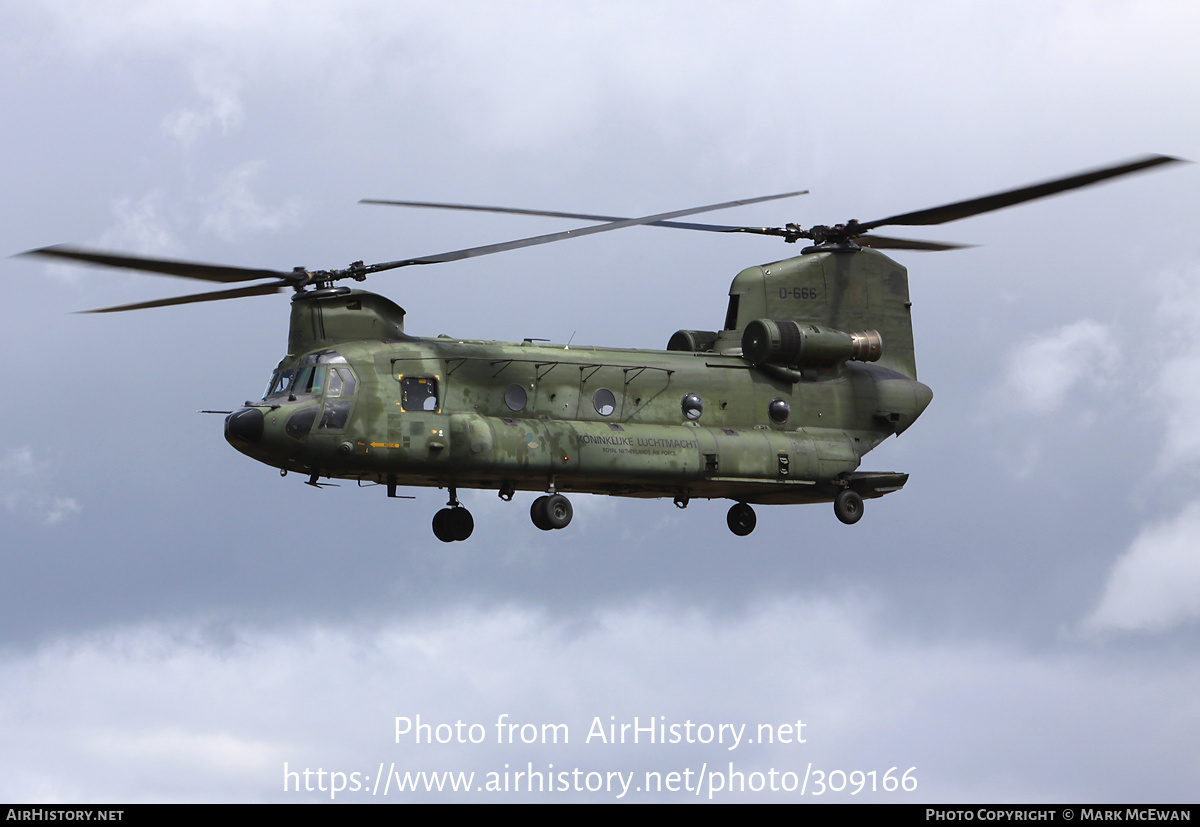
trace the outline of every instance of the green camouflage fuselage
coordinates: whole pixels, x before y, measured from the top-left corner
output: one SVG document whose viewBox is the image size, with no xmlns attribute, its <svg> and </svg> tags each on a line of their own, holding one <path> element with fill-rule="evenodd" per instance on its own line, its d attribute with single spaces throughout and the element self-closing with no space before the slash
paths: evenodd
<svg viewBox="0 0 1200 827">
<path fill-rule="evenodd" d="M 745 270 L 733 281 L 727 324 L 696 351 L 662 351 L 412 337 L 403 332 L 403 311 L 387 299 L 363 291 L 300 293 L 293 303 L 289 349 L 264 400 L 231 416 L 226 438 L 242 452 L 271 466 L 308 475 L 401 485 L 734 499 L 750 503 L 827 502 L 846 486 L 869 498 L 900 488 L 908 477 L 897 473 L 856 473 L 863 455 L 913 422 L 933 396 L 916 378 L 906 270 L 877 251 L 856 252 L 820 252 Z M 742 356 L 743 332 L 756 319 L 791 320 L 816 332 L 820 325 L 849 340 L 845 332 L 870 328 L 883 338 L 882 356 L 872 362 L 843 358 L 806 363 L 802 359 L 755 365 Z"/>
</svg>

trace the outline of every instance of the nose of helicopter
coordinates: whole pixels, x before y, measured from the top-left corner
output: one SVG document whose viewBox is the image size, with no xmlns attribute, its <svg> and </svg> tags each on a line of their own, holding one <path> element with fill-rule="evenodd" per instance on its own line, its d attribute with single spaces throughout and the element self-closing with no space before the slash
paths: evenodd
<svg viewBox="0 0 1200 827">
<path fill-rule="evenodd" d="M 257 443 L 262 440 L 264 432 L 264 416 L 261 410 L 256 408 L 245 408 L 229 415 L 225 421 L 225 436 L 228 442 L 236 448 L 240 448 Z"/>
</svg>

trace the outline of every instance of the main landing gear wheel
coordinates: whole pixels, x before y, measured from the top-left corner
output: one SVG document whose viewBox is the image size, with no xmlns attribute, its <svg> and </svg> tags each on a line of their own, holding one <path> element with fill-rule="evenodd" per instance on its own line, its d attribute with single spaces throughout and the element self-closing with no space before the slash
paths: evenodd
<svg viewBox="0 0 1200 827">
<path fill-rule="evenodd" d="M 835 514 L 840 521 L 848 525 L 854 524 L 860 520 L 864 511 L 864 505 L 862 497 L 856 492 L 846 488 L 838 494 L 834 501 Z"/>
<path fill-rule="evenodd" d="M 570 523 L 573 515 L 573 509 L 569 501 L 565 496 L 557 494 L 538 497 L 532 504 L 530 513 L 532 521 L 537 528 L 545 531 L 564 528 Z"/>
<path fill-rule="evenodd" d="M 444 542 L 449 542 L 466 540 L 472 533 L 474 525 L 473 517 L 465 507 L 457 506 L 444 508 L 435 513 L 433 520 L 433 532 L 438 539 Z"/>
<path fill-rule="evenodd" d="M 727 517 L 727 523 L 730 530 L 737 536 L 747 536 L 753 531 L 756 525 L 756 516 L 752 506 L 740 502 L 733 505 L 729 510 Z"/>
</svg>

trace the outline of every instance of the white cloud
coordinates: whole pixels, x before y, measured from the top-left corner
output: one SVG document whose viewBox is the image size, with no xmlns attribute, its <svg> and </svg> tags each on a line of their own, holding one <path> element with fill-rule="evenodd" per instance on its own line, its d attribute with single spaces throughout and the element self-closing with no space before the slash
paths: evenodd
<svg viewBox="0 0 1200 827">
<path fill-rule="evenodd" d="M 1145 528 L 1113 566 L 1098 605 L 1082 622 L 1082 630 L 1089 632 L 1131 631 L 1157 632 L 1195 621 L 1200 615 L 1200 502 L 1194 502 L 1172 519 Z"/>
<path fill-rule="evenodd" d="M 1200 500 L 1194 500 L 1173 516 L 1143 527 L 1129 547 L 1114 563 L 1095 609 L 1080 622 L 1085 632 L 1160 632 L 1193 622 L 1200 616 Z M 1161 448 L 1153 475 L 1159 480 L 1170 476 L 1187 496 L 1188 471 L 1200 470 L 1200 431 L 1195 424 L 1195 412 L 1200 406 L 1200 271 L 1194 265 L 1165 274 L 1157 283 L 1162 297 L 1155 312 L 1153 350 L 1139 357 L 1156 368 L 1146 391 L 1146 400 L 1163 423 Z"/>
<path fill-rule="evenodd" d="M 301 210 L 300 203 L 297 199 L 290 199 L 278 208 L 272 209 L 263 205 L 252 190 L 252 181 L 266 165 L 262 162 L 247 162 L 220 178 L 213 193 L 205 201 L 203 227 L 214 233 L 223 240 L 229 241 L 243 234 L 264 231 L 276 231 L 297 221 Z"/>
<path fill-rule="evenodd" d="M 1102 388 L 1113 376 L 1121 364 L 1121 355 L 1113 332 L 1109 327 L 1091 320 L 1081 320 L 1041 336 L 1033 337 L 1016 346 L 1008 358 L 1004 386 L 1004 396 L 1008 406 L 1028 413 L 1047 414 L 1056 412 L 1069 397 L 1081 388 Z"/>
<path fill-rule="evenodd" d="M 0 474 L 6 477 L 10 475 L 29 475 L 36 474 L 44 468 L 44 464 L 34 459 L 32 447 L 23 446 L 18 448 L 10 450 L 6 456 L 0 461 Z"/>
<path fill-rule="evenodd" d="M 156 190 L 135 198 L 127 196 L 114 199 L 111 203 L 113 221 L 103 233 L 88 246 L 152 256 L 167 254 L 178 249 L 179 244 L 173 232 L 171 219 L 165 213 L 162 194 Z M 84 271 L 77 264 L 47 263 L 43 266 L 47 275 L 56 280 L 69 285 L 77 285 L 85 282 Z"/>
<path fill-rule="evenodd" d="M 1122 664 L 1084 652 L 1032 654 L 990 643 L 920 643 L 888 631 L 868 602 L 792 599 L 768 602 L 742 615 L 715 616 L 658 602 L 612 607 L 578 619 L 557 619 L 529 609 L 449 610 L 439 617 L 269 631 L 242 627 L 211 633 L 201 625 L 151 625 L 59 640 L 28 654 L 7 654 L 0 663 L 0 693 L 7 748 L 0 755 L 0 795 L 13 800 L 329 800 L 327 793 L 283 793 L 284 767 L 376 775 L 380 764 L 406 771 L 536 769 L 637 772 L 736 768 L 741 771 L 863 770 L 917 767 L 918 790 L 903 801 L 1143 798 L 1187 800 L 1195 791 L 1191 774 L 1130 766 L 1149 744 L 1185 768 L 1200 760 L 1200 704 L 1195 697 L 1196 664 L 1175 662 L 1130 676 Z M 632 723 L 635 717 L 667 724 L 747 724 L 742 745 L 585 742 L 592 723 Z M 480 724 L 484 743 L 416 744 L 412 735 L 396 740 L 395 717 L 431 724 Z M 512 724 L 568 724 L 568 744 L 496 744 L 496 722 L 503 713 Z M 757 743 L 758 724 L 791 725 L 803 720 L 805 743 Z M 613 800 L 606 794 L 541 796 L 542 800 Z M 682 800 L 681 794 L 635 794 L 633 800 Z M 338 800 L 371 801 L 370 793 L 346 791 Z M 714 800 L 766 800 L 747 792 Z M 846 793 L 813 800 L 861 800 Z M 1121 720 L 1121 727 L 1096 727 L 1101 720 Z M 1170 721 L 1158 715 L 1166 707 L 1177 711 Z M 878 793 L 867 800 L 902 800 Z"/>
<path fill-rule="evenodd" d="M 76 498 L 50 493 L 49 489 L 53 473 L 52 462 L 36 457 L 31 446 L 22 446 L 10 450 L 0 458 L 0 503 L 10 514 L 50 525 L 55 525 L 83 510 Z"/>
<path fill-rule="evenodd" d="M 112 207 L 116 221 L 101 237 L 98 246 L 104 249 L 113 249 L 149 255 L 165 253 L 176 245 L 170 229 L 170 220 L 164 215 L 161 192 L 152 191 L 136 199 L 125 197 L 114 200 Z"/>
<path fill-rule="evenodd" d="M 42 520 L 48 525 L 57 524 L 70 515 L 81 513 L 82 509 L 77 500 L 69 497 L 52 497 L 44 506 L 42 510 Z"/>
<path fill-rule="evenodd" d="M 1156 313 L 1158 358 L 1164 359 L 1151 389 L 1151 395 L 1166 424 L 1158 471 L 1165 473 L 1187 467 L 1200 468 L 1200 431 L 1195 424 L 1195 411 L 1200 408 L 1200 266 L 1193 265 L 1167 274 L 1160 280 L 1162 299 Z"/>
<path fill-rule="evenodd" d="M 191 146 L 206 133 L 214 129 L 224 136 L 241 124 L 243 117 L 243 106 L 237 91 L 238 85 L 234 79 L 222 73 L 203 66 L 195 66 L 192 71 L 194 85 L 201 102 L 197 106 L 179 108 L 163 118 L 162 127 L 165 133 L 185 146 Z"/>
<path fill-rule="evenodd" d="M 136 733 L 115 729 L 100 728 L 92 731 L 80 741 L 81 753 L 90 753 L 100 760 L 116 760 L 130 763 L 165 764 L 187 771 L 214 776 L 230 776 L 274 770 L 277 750 L 270 744 L 236 737 L 223 731 L 196 733 L 173 727 L 166 726 Z"/>
</svg>

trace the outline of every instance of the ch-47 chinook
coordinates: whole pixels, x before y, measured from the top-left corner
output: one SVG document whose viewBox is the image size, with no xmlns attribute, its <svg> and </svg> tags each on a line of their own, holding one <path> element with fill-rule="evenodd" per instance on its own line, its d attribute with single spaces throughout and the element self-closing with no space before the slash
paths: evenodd
<svg viewBox="0 0 1200 827">
<path fill-rule="evenodd" d="M 262 399 L 226 416 L 225 437 L 237 450 L 270 466 L 304 475 L 314 487 L 324 478 L 382 484 L 393 498 L 401 485 L 448 488 L 449 502 L 433 518 L 433 533 L 445 542 L 469 538 L 475 521 L 456 497 L 459 488 L 492 489 L 508 502 L 518 490 L 537 492 L 530 511 L 534 525 L 543 530 L 566 528 L 572 518 L 567 492 L 671 499 L 682 509 L 694 498 L 734 500 L 727 522 L 734 535 L 749 535 L 757 523 L 752 504 L 833 503 L 835 514 L 846 525 L 861 519 L 864 500 L 900 490 L 908 474 L 858 470 L 862 457 L 890 436 L 904 433 L 932 401 L 932 390 L 917 380 L 906 269 L 875 249 L 946 250 L 962 246 L 869 235 L 884 225 L 938 225 L 1177 161 L 1164 155 L 1146 158 L 936 208 L 836 226 L 758 228 L 676 222 L 686 215 L 803 194 L 796 192 L 635 218 L 420 202 L 367 202 L 572 218 L 600 222 L 580 229 L 429 256 L 333 270 L 263 270 L 157 259 L 62 246 L 32 250 L 29 254 L 229 284 L 257 284 L 88 312 L 112 312 L 293 291 L 288 348 Z M 637 225 L 764 235 L 814 242 L 795 257 L 745 269 L 732 282 L 722 331 L 677 330 L 663 351 L 417 337 L 404 331 L 404 310 L 385 297 L 334 283 L 404 266 L 447 262 Z"/>
</svg>

